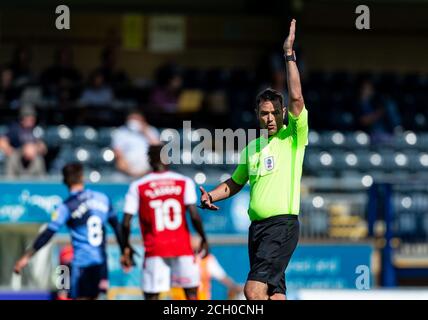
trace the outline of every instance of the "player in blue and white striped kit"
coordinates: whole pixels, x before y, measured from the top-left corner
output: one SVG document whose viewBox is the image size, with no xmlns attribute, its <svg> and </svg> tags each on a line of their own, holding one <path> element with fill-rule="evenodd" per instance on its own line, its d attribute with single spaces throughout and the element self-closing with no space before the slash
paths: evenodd
<svg viewBox="0 0 428 320">
<path fill-rule="evenodd" d="M 63 169 L 64 182 L 70 190 L 70 196 L 52 213 L 52 220 L 44 231 L 38 235 L 32 246 L 17 262 L 15 266 L 15 272 L 19 273 L 28 263 L 30 259 L 40 248 L 44 246 L 63 225 L 67 225 L 71 234 L 74 255 L 71 267 L 71 277 L 70 292 L 71 298 L 84 299 L 96 299 L 99 293 L 99 284 L 104 271 L 106 261 L 105 242 L 105 228 L 108 222 L 113 229 L 121 249 L 123 248 L 119 222 L 109 199 L 105 194 L 88 189 L 84 187 L 83 168 L 80 163 L 69 163 Z"/>
</svg>

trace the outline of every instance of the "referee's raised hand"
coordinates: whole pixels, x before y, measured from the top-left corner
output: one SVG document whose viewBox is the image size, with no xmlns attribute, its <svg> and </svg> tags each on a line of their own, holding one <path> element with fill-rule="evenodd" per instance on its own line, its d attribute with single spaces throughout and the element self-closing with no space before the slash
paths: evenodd
<svg viewBox="0 0 428 320">
<path fill-rule="evenodd" d="M 201 185 L 199 188 L 201 192 L 201 203 L 199 207 L 203 209 L 207 209 L 215 211 L 219 210 L 219 207 L 215 206 L 212 202 L 212 198 L 209 193 L 205 191 L 205 190 Z"/>
<path fill-rule="evenodd" d="M 295 38 L 295 36 L 296 20 L 294 19 L 293 18 L 290 25 L 289 34 L 285 41 L 283 45 L 284 53 L 288 55 L 292 55 L 293 53 L 293 46 Z"/>
</svg>

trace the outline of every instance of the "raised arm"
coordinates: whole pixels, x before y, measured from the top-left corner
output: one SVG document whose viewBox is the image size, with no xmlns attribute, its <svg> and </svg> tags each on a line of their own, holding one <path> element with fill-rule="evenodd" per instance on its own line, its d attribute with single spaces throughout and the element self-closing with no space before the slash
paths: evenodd
<svg viewBox="0 0 428 320">
<path fill-rule="evenodd" d="M 293 49 L 293 46 L 295 38 L 295 31 L 296 21 L 294 18 L 291 22 L 290 27 L 289 34 L 285 41 L 283 45 L 284 53 L 286 60 L 286 72 L 287 76 L 288 96 L 288 107 L 291 114 L 295 116 L 299 116 L 304 107 L 304 103 L 301 86 L 300 77 L 297 65 L 295 59 L 295 53 Z"/>
</svg>

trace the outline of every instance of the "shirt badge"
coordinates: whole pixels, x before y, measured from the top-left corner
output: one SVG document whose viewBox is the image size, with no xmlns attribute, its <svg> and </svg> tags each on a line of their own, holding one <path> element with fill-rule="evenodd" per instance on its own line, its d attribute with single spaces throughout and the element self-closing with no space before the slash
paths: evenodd
<svg viewBox="0 0 428 320">
<path fill-rule="evenodd" d="M 264 159 L 265 168 L 267 171 L 271 171 L 274 167 L 274 160 L 273 156 L 269 156 Z"/>
<path fill-rule="evenodd" d="M 58 219 L 59 215 L 58 211 L 56 210 L 54 210 L 51 214 L 51 219 L 52 221 L 56 221 Z"/>
</svg>

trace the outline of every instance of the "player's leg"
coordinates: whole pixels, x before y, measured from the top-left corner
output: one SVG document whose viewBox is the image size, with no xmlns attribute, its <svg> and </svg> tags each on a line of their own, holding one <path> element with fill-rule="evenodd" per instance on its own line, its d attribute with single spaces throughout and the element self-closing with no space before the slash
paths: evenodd
<svg viewBox="0 0 428 320">
<path fill-rule="evenodd" d="M 105 299 L 106 295 L 107 296 L 109 286 L 108 275 L 108 271 L 107 260 L 106 258 L 103 264 L 102 263 L 100 281 L 99 286 L 100 298 Z"/>
<path fill-rule="evenodd" d="M 159 293 L 149 293 L 145 292 L 144 295 L 144 299 L 147 300 L 159 300 Z"/>
<path fill-rule="evenodd" d="M 148 257 L 144 259 L 142 271 L 142 287 L 144 298 L 147 300 L 159 300 L 159 292 L 165 292 L 170 290 L 171 274 L 171 269 L 166 260 L 161 257 L 155 256 L 153 257 Z"/>
<path fill-rule="evenodd" d="M 283 272 L 280 281 L 277 286 L 270 286 L 268 287 L 268 291 L 269 299 L 272 300 L 286 300 L 286 296 L 285 291 L 286 293 L 285 276 L 285 272 Z"/>
<path fill-rule="evenodd" d="M 198 300 L 198 287 L 193 287 L 195 288 L 184 288 L 185 295 L 187 300 Z"/>
<path fill-rule="evenodd" d="M 79 290 L 78 289 L 79 279 L 80 269 L 78 266 L 72 265 L 72 267 L 70 269 L 70 276 L 71 274 L 70 280 L 70 284 L 69 297 L 72 299 L 77 299 Z"/>
<path fill-rule="evenodd" d="M 244 287 L 244 293 L 247 300 L 268 300 L 269 296 L 268 295 L 268 287 L 267 283 L 261 281 L 253 280 L 247 280 L 247 281 Z"/>
<path fill-rule="evenodd" d="M 78 282 L 78 288 L 77 299 L 82 300 L 94 300 L 98 297 L 100 290 L 99 284 L 100 284 L 102 273 L 102 265 L 91 265 L 93 266 L 84 267 L 80 268 L 80 272 Z"/>
<path fill-rule="evenodd" d="M 197 300 L 197 295 L 198 289 L 200 282 L 200 269 L 195 257 L 192 255 L 187 256 L 180 256 L 176 258 L 172 259 L 171 267 L 172 277 L 172 286 L 176 287 L 180 287 L 184 289 L 187 300 Z"/>
<path fill-rule="evenodd" d="M 244 287 L 244 294 L 247 300 L 267 300 L 268 298 L 267 292 L 268 288 L 267 284 L 269 268 L 269 262 L 259 253 L 263 251 L 260 247 L 262 243 L 264 227 L 262 223 L 253 222 L 249 228 L 248 241 L 248 251 L 250 263 L 250 271 Z"/>
</svg>

